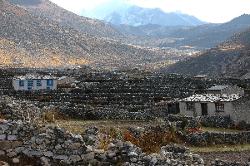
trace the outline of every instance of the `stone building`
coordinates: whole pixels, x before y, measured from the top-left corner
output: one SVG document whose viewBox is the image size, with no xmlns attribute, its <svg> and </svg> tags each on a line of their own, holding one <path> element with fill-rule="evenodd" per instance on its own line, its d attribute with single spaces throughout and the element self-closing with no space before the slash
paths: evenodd
<svg viewBox="0 0 250 166">
<path fill-rule="evenodd" d="M 179 101 L 179 104 L 180 114 L 188 116 L 212 116 L 216 115 L 221 116 L 230 116 L 231 119 L 237 122 L 244 121 L 245 121 L 250 124 L 250 102 L 249 97 L 243 96 L 244 92 L 244 90 L 239 87 L 233 86 L 223 86 L 219 85 L 221 86 L 214 86 L 208 89 L 207 90 L 207 94 L 197 94 L 183 99 Z"/>
<path fill-rule="evenodd" d="M 230 115 L 233 110 L 233 102 L 241 98 L 237 95 L 226 95 L 218 96 L 211 94 L 197 94 L 181 100 L 180 99 L 179 105 L 180 109 L 180 113 L 189 116 L 205 116 L 210 115 L 208 116 L 217 115 Z"/>
<path fill-rule="evenodd" d="M 29 75 L 22 76 L 18 76 L 13 78 L 12 83 L 14 90 L 19 91 L 29 91 L 46 90 L 56 90 L 57 88 L 57 78 L 52 76 L 45 76 L 35 75 L 27 74 Z"/>
</svg>

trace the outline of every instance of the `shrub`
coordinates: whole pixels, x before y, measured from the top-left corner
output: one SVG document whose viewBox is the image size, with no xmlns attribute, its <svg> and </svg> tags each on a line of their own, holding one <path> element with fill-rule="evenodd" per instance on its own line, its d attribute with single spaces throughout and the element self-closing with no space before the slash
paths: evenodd
<svg viewBox="0 0 250 166">
<path fill-rule="evenodd" d="M 141 148 L 144 152 L 148 153 L 152 153 L 159 152 L 162 146 L 164 146 L 170 143 L 180 143 L 182 142 L 180 138 L 176 132 L 170 131 L 155 131 L 151 130 L 153 131 L 146 132 L 142 134 L 139 138 L 135 138 L 129 131 L 125 132 L 123 138 L 125 141 L 129 141 L 134 144 Z"/>
<path fill-rule="evenodd" d="M 99 147 L 100 149 L 104 149 L 106 151 L 108 148 L 108 146 L 112 141 L 111 137 L 107 135 L 106 135 L 101 138 L 99 138 Z"/>
</svg>

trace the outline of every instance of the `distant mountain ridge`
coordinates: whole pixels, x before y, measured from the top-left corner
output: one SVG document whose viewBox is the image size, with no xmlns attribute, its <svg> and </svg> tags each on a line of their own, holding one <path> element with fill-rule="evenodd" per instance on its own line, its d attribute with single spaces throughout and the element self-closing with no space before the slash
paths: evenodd
<svg viewBox="0 0 250 166">
<path fill-rule="evenodd" d="M 161 70 L 164 71 L 190 75 L 194 75 L 203 74 L 208 75 L 214 77 L 226 76 L 231 77 L 235 77 L 239 78 L 245 75 L 250 73 L 250 28 L 243 32 L 239 33 L 235 35 L 229 40 L 219 45 L 215 48 L 209 50 L 197 57 L 191 58 L 184 61 L 181 61 L 167 68 L 167 70 Z"/>
<path fill-rule="evenodd" d="M 130 6 L 132 7 L 128 7 L 125 11 L 121 11 L 121 13 L 119 10 L 115 11 L 108 15 L 103 18 L 106 21 L 116 25 L 125 24 L 125 25 L 138 26 L 150 24 L 152 24 L 164 26 L 195 26 L 204 24 L 204 22 L 196 18 L 196 17 L 185 14 L 174 12 L 170 13 L 166 13 L 162 11 L 162 10 L 158 8 L 152 9 L 148 8 L 144 8 L 136 6 Z"/>
<path fill-rule="evenodd" d="M 135 40 L 129 40 L 133 42 L 135 41 L 139 44 L 142 43 L 146 43 L 152 46 L 159 47 L 163 48 L 168 47 L 180 48 L 188 46 L 189 47 L 193 47 L 197 49 L 206 49 L 210 48 L 215 47 L 219 44 L 229 39 L 235 34 L 250 28 L 250 15 L 244 14 L 226 23 L 218 24 L 206 24 L 193 27 L 187 26 L 164 26 L 152 24 L 143 25 L 139 26 L 119 25 L 115 25 L 114 28 L 115 28 L 126 37 L 131 37 Z M 143 42 L 139 42 L 140 39 Z M 150 42 L 146 42 L 150 40 Z"/>
<path fill-rule="evenodd" d="M 250 28 L 250 15 L 246 14 L 244 14 L 226 23 L 220 24 L 207 24 L 195 27 L 188 28 L 184 29 L 179 29 L 171 34 L 167 37 L 182 38 L 182 40 L 179 40 L 173 43 L 166 43 L 161 44 L 161 47 L 170 47 L 189 46 L 201 48 L 209 48 L 214 47 L 219 44 L 227 40 L 236 33 L 238 33 L 247 29 Z"/>
</svg>

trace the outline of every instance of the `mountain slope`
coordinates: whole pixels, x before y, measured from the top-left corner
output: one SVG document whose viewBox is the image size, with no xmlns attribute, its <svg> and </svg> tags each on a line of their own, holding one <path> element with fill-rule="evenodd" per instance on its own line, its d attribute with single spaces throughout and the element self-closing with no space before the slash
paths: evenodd
<svg viewBox="0 0 250 166">
<path fill-rule="evenodd" d="M 133 38 L 127 41 L 133 41 L 136 44 L 152 46 L 159 47 L 177 47 L 177 48 L 185 46 L 189 46 L 194 47 L 200 49 L 205 49 L 215 47 L 221 43 L 227 40 L 235 34 L 250 28 L 250 15 L 245 14 L 234 19 L 229 22 L 221 24 L 207 24 L 194 27 L 186 26 L 165 26 L 149 24 L 145 25 L 137 26 L 136 27 L 127 25 L 115 25 L 114 27 L 122 34 L 127 37 Z M 126 39 L 124 37 L 123 41 Z"/>
<path fill-rule="evenodd" d="M 80 32 L 99 37 L 106 37 L 108 38 L 121 37 L 121 34 L 110 25 L 99 20 L 91 19 L 86 17 L 82 17 L 75 14 L 60 7 L 53 3 L 48 0 L 9 0 L 12 4 L 17 5 L 29 11 L 38 16 L 47 18 L 49 19 L 57 22 L 64 26 L 68 26 L 75 29 Z"/>
<path fill-rule="evenodd" d="M 183 39 L 171 44 L 167 43 L 160 45 L 163 47 L 169 47 L 173 46 L 175 47 L 189 45 L 187 46 L 191 46 L 203 48 L 209 48 L 214 47 L 228 39 L 236 33 L 238 33 L 245 30 L 250 27 L 250 15 L 245 14 L 243 15 L 238 17 L 234 19 L 229 22 L 221 24 L 210 24 L 198 26 L 193 28 L 179 29 L 168 36 L 168 37 L 181 38 Z"/>
<path fill-rule="evenodd" d="M 215 48 L 209 50 L 201 55 L 197 57 L 188 59 L 184 61 L 179 62 L 169 67 L 166 71 L 170 72 L 193 75 L 201 74 L 205 74 L 211 76 L 225 76 L 240 77 L 250 72 L 250 29 L 235 35 L 228 41 L 221 44 Z"/>
<path fill-rule="evenodd" d="M 3 0 L 0 5 L 0 60 L 1 66 L 9 66 L 40 67 L 64 67 L 70 65 L 90 65 L 95 68 L 102 68 L 111 69 L 125 67 L 129 68 L 134 67 L 152 67 L 153 64 L 171 60 L 172 56 L 160 50 L 152 50 L 136 47 L 135 46 L 122 44 L 118 42 L 95 37 L 82 33 L 66 26 L 62 26 L 61 24 L 30 13 L 30 12 L 19 7 L 11 4 Z"/>
<path fill-rule="evenodd" d="M 110 14 L 105 17 L 104 16 L 104 20 L 113 24 L 118 25 L 122 24 L 136 26 L 151 24 L 166 26 L 181 26 L 179 25 L 186 26 L 194 26 L 203 24 L 205 23 L 192 16 L 186 15 L 187 14 L 175 13 L 166 13 L 164 12 L 160 9 L 156 9 L 142 8 L 137 6 L 133 6 L 128 8 L 127 9 L 127 10 L 121 12 L 117 10 Z"/>
</svg>

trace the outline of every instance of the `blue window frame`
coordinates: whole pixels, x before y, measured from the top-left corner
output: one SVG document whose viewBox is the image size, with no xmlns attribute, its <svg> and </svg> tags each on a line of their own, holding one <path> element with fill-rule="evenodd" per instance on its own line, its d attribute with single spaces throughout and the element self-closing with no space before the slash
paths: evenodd
<svg viewBox="0 0 250 166">
<path fill-rule="evenodd" d="M 24 86 L 24 80 L 19 80 L 19 86 L 22 87 Z"/>
<path fill-rule="evenodd" d="M 33 80 L 28 80 L 28 87 L 33 87 Z"/>
<path fill-rule="evenodd" d="M 54 84 L 53 80 L 47 80 L 47 86 L 53 86 L 53 82 Z"/>
<path fill-rule="evenodd" d="M 42 84 L 41 80 L 37 80 L 36 84 L 37 82 L 37 87 L 38 87 L 42 86 Z"/>
</svg>

